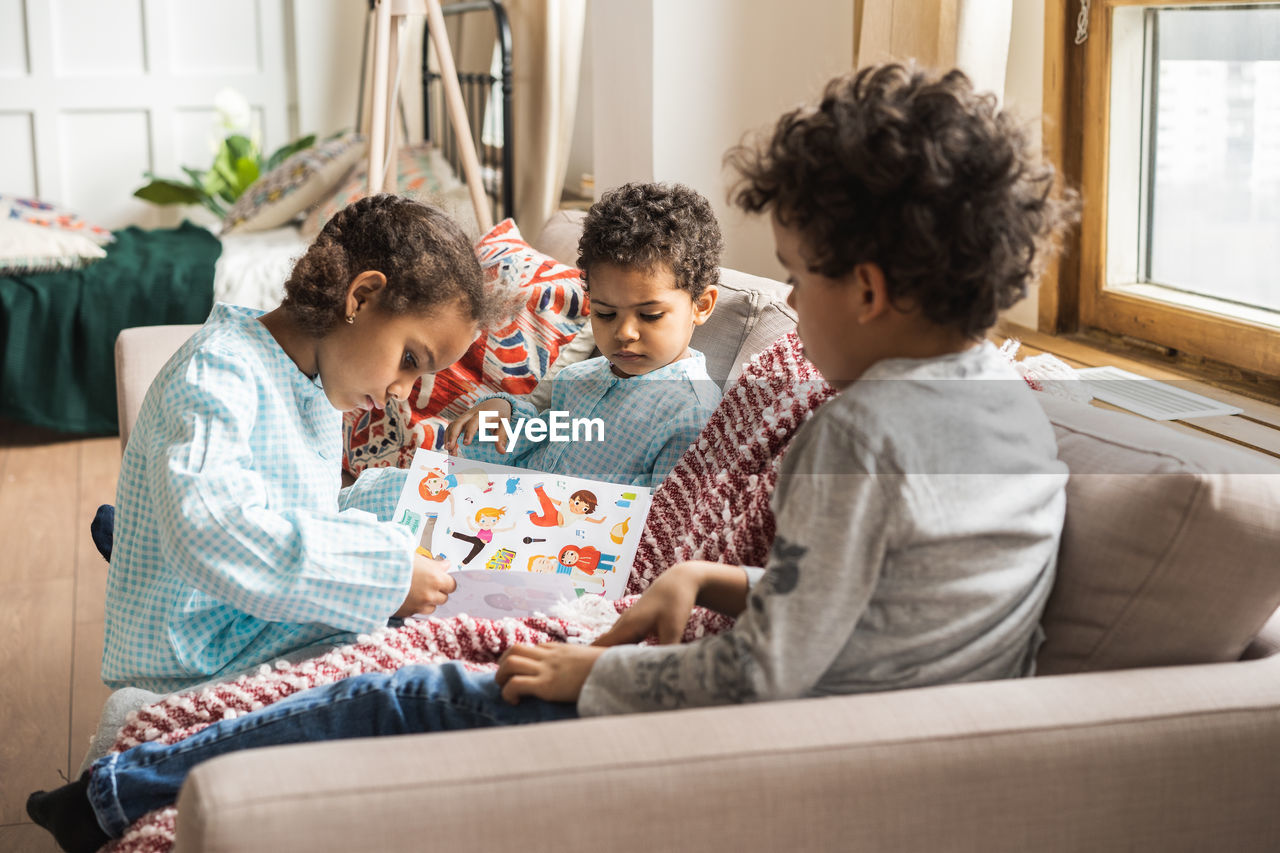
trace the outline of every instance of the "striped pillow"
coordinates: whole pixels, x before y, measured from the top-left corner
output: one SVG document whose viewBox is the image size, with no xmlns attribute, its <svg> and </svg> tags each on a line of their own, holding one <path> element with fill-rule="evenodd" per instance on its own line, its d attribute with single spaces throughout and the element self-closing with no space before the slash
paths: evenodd
<svg viewBox="0 0 1280 853">
<path fill-rule="evenodd" d="M 476 244 L 477 255 L 489 286 L 511 295 L 520 307 L 510 321 L 478 339 L 457 364 L 417 382 L 407 403 L 389 405 L 386 410 L 348 412 L 344 420 L 344 468 L 354 475 L 367 467 L 392 466 L 406 467 L 418 446 L 441 447 L 446 425 L 469 408 L 482 394 L 500 391 L 515 394 L 529 394 L 556 360 L 562 347 L 572 341 L 588 320 L 587 296 L 580 271 L 533 249 L 522 237 L 514 222 L 508 218 L 496 226 Z"/>
<path fill-rule="evenodd" d="M 240 197 L 228 212 L 222 223 L 223 233 L 261 231 L 275 228 L 294 220 L 333 191 L 365 153 L 365 141 L 359 134 L 348 133 L 296 152 L 275 168 L 258 178 Z"/>
<path fill-rule="evenodd" d="M 434 204 L 436 196 L 461 186 L 448 162 L 437 149 L 429 145 L 418 145 L 399 149 L 396 166 L 396 194 Z M 345 207 L 367 195 L 367 158 L 360 158 L 328 196 L 321 199 L 308 213 L 301 226 L 300 234 L 307 239 L 314 239 L 328 220 Z"/>
<path fill-rule="evenodd" d="M 79 269 L 107 255 L 105 250 L 86 236 L 78 232 L 11 219 L 0 219 L 0 274 L 10 276 L 42 272 Z"/>
<path fill-rule="evenodd" d="M 0 220 L 19 222 L 82 235 L 99 246 L 104 246 L 114 241 L 115 237 L 111 231 L 106 228 L 84 221 L 75 213 L 59 206 L 39 199 L 0 193 Z"/>
</svg>

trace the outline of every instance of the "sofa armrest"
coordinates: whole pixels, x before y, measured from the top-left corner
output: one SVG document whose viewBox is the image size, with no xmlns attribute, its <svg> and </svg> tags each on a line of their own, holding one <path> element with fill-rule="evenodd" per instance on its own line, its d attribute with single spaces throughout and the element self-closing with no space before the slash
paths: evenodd
<svg viewBox="0 0 1280 853">
<path fill-rule="evenodd" d="M 193 335 L 200 325 L 163 325 L 127 328 L 121 331 L 115 343 L 115 369 L 119 427 L 122 451 L 127 445 L 129 434 L 136 420 L 147 390 L 161 368 L 183 343 Z"/>
<path fill-rule="evenodd" d="M 196 768 L 181 793 L 177 834 L 180 851 L 576 849 L 746 851 L 792 849 L 1014 851 L 1264 849 L 1280 835 L 1280 814 L 1270 796 L 1280 782 L 1280 658 L 1249 662 L 1050 677 L 864 695 L 563 722 L 504 729 L 288 746 L 224 756 Z"/>
</svg>

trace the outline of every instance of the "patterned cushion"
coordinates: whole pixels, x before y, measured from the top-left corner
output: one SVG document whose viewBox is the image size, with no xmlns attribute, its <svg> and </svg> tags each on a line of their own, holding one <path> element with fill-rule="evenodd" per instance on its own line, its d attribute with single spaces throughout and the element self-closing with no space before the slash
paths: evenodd
<svg viewBox="0 0 1280 853">
<path fill-rule="evenodd" d="M 439 448 L 446 425 L 471 406 L 482 394 L 500 391 L 515 394 L 529 394 L 556 360 L 562 347 L 572 341 L 587 321 L 587 299 L 580 272 L 537 251 L 524 241 L 512 219 L 496 225 L 477 245 L 477 254 L 489 286 L 508 294 L 521 305 L 512 320 L 480 337 L 456 365 L 419 381 L 406 403 L 389 405 L 386 410 L 348 412 L 344 420 L 344 466 L 353 475 L 370 466 L 407 466 L 415 450 L 422 445 Z"/>
<path fill-rule="evenodd" d="M 435 196 L 458 187 L 460 183 L 448 163 L 436 148 L 429 146 L 415 146 L 399 149 L 397 161 L 397 193 L 429 203 Z M 366 195 L 368 158 L 360 158 L 335 192 L 311 210 L 302 224 L 301 234 L 308 239 L 314 239 L 326 222 L 340 210 Z"/>
<path fill-rule="evenodd" d="M 98 245 L 107 245 L 115 239 L 111 231 L 105 228 L 85 222 L 76 214 L 44 201 L 0 193 L 0 220 L 24 222 L 33 225 L 81 234 Z"/>
<path fill-rule="evenodd" d="M 295 153 L 275 168 L 260 177 L 239 197 L 223 221 L 223 232 L 268 230 L 288 223 L 329 194 L 365 153 L 364 138 L 356 134 L 344 134 Z"/>
<path fill-rule="evenodd" d="M 56 226 L 42 226 L 12 219 L 0 219 L 0 274 L 11 275 L 78 269 L 106 256 L 105 250 L 82 233 L 64 230 Z"/>
</svg>

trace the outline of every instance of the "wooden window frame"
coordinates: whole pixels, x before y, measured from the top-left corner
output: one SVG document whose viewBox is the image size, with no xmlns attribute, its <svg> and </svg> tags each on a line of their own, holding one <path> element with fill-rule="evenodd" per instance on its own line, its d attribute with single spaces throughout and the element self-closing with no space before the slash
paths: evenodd
<svg viewBox="0 0 1280 853">
<path fill-rule="evenodd" d="M 1113 10 L 1124 7 L 1157 7 L 1250 5 L 1240 0 L 1091 0 L 1086 42 L 1075 45 L 1080 1 L 1045 0 L 1044 148 L 1070 185 L 1079 189 L 1083 202 L 1080 226 L 1066 241 L 1064 254 L 1043 279 L 1039 294 L 1038 323 L 1040 331 L 1055 334 L 1099 332 L 1151 344 L 1265 377 L 1280 377 L 1280 327 L 1212 312 L 1212 300 L 1203 297 L 1177 301 L 1142 295 L 1143 285 L 1108 289 L 1106 266 Z"/>
</svg>

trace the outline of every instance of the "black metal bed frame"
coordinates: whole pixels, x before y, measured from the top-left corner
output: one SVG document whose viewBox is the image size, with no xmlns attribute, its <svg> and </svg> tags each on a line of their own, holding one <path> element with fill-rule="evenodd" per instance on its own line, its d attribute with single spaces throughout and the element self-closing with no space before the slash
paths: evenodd
<svg viewBox="0 0 1280 853">
<path fill-rule="evenodd" d="M 507 14 L 501 0 L 477 0 L 442 6 L 445 17 L 486 11 L 493 15 L 500 68 L 497 76 L 489 72 L 457 72 L 472 137 L 475 142 L 483 176 L 484 192 L 490 201 L 495 222 L 514 215 L 514 210 L 511 31 Z M 444 116 L 444 96 L 441 74 L 430 68 L 431 43 L 428 24 L 424 23 L 424 45 L 421 64 L 423 95 L 424 138 L 435 143 L 458 175 L 462 176 L 461 157 L 454 135 Z M 484 140 L 494 136 L 495 113 L 488 106 L 496 101 L 500 104 L 501 146 L 488 145 Z M 439 114 L 433 125 L 433 102 Z M 433 127 L 438 127 L 438 135 L 433 135 Z"/>
</svg>

